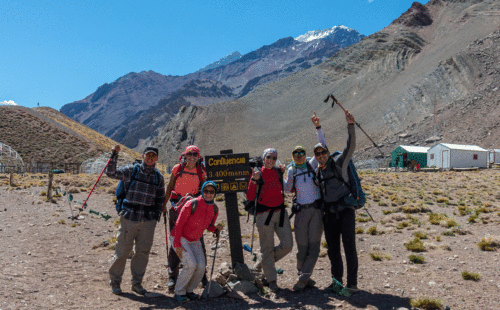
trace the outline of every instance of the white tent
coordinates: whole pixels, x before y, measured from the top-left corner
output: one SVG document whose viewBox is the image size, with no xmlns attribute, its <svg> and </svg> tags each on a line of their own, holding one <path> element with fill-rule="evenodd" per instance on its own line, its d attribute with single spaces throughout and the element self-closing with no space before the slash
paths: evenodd
<svg viewBox="0 0 500 310">
<path fill-rule="evenodd" d="M 469 168 L 473 167 L 486 168 L 488 167 L 488 151 L 478 146 L 472 145 L 465 145 L 444 143 L 440 143 L 430 148 L 427 153 L 427 163 L 428 167 L 435 167 L 447 169 L 452 168 Z"/>
</svg>

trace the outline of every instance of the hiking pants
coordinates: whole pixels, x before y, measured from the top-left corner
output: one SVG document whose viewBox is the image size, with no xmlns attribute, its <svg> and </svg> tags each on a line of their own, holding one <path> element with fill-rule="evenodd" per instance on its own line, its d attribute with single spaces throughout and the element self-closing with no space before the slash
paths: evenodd
<svg viewBox="0 0 500 310">
<path fill-rule="evenodd" d="M 294 232 L 298 250 L 297 257 L 297 267 L 300 281 L 308 282 L 311 276 L 319 256 L 321 239 L 323 228 L 322 218 L 323 214 L 322 210 L 315 208 L 314 205 L 306 209 L 301 209 L 301 211 L 296 214 L 294 224 Z"/>
<path fill-rule="evenodd" d="M 275 263 L 287 255 L 293 249 L 293 239 L 290 222 L 286 210 L 274 212 L 268 226 L 265 223 L 270 211 L 257 214 L 256 220 L 256 224 L 259 233 L 260 249 L 262 257 L 262 268 L 267 281 L 277 281 L 277 274 L 275 266 Z M 283 227 L 279 227 L 280 217 L 280 212 L 285 212 Z M 275 231 L 280 243 L 278 246 L 274 247 L 274 235 Z"/>
<path fill-rule="evenodd" d="M 344 251 L 346 257 L 347 273 L 347 287 L 357 286 L 358 260 L 356 251 L 355 236 L 355 210 L 351 208 L 347 208 L 338 212 L 338 219 L 335 213 L 329 212 L 327 211 L 324 217 L 324 223 L 325 237 L 328 247 L 328 254 L 331 264 L 331 272 L 332 276 L 341 283 L 343 283 L 343 264 L 341 255 L 340 240 L 341 234 Z"/>
<path fill-rule="evenodd" d="M 173 247 L 173 243 L 172 241 L 169 249 L 168 260 L 168 270 L 169 278 L 175 279 L 173 280 L 176 281 L 179 275 L 179 270 L 180 262 L 181 262 L 175 251 Z M 173 208 L 175 204 L 176 203 L 172 202 L 172 208 L 170 208 L 169 213 L 169 231 L 171 232 L 172 231 L 174 226 L 175 226 L 175 221 L 173 221 L 174 217 L 172 216 Z M 206 257 L 206 250 L 204 241 L 203 236 L 202 236 L 200 240 L 205 257 Z M 205 280 L 207 280 L 206 277 L 206 271 L 204 275 Z"/>
<path fill-rule="evenodd" d="M 175 290 L 175 294 L 180 295 L 185 295 L 187 292 L 192 293 L 202 280 L 206 267 L 206 259 L 200 241 L 189 242 L 188 240 L 181 236 L 181 244 L 183 249 L 182 258 L 183 268 L 176 282 Z"/>
<path fill-rule="evenodd" d="M 120 226 L 118 230 L 116 246 L 115 248 L 114 261 L 109 270 L 111 285 L 120 284 L 122 280 L 122 276 L 125 268 L 127 258 L 132 250 L 135 242 L 135 251 L 130 263 L 132 278 L 132 285 L 142 283 L 143 278 L 145 273 L 149 258 L 150 251 L 153 243 L 156 220 L 136 222 L 128 220 L 121 216 L 120 219 Z"/>
</svg>

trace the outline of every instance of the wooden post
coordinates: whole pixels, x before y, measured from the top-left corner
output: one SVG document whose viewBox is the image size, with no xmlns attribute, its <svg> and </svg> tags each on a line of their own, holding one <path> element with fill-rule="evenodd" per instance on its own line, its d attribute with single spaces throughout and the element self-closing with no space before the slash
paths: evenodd
<svg viewBox="0 0 500 310">
<path fill-rule="evenodd" d="M 238 202 L 237 193 L 226 193 L 225 196 L 226 211 L 228 223 L 228 229 L 230 245 L 230 249 L 232 265 L 234 267 L 238 263 L 244 263 L 244 257 L 243 252 L 241 231 L 238 207 Z M 226 150 L 224 151 L 220 151 L 220 154 L 231 154 L 234 152 L 231 150 Z"/>
<path fill-rule="evenodd" d="M 10 173 L 10 186 L 13 187 L 14 185 L 14 179 L 13 170 L 15 169 L 11 168 Z"/>
<path fill-rule="evenodd" d="M 49 171 L 49 179 L 48 183 L 47 198 L 48 199 L 52 198 L 52 187 L 53 175 L 52 171 Z"/>
</svg>

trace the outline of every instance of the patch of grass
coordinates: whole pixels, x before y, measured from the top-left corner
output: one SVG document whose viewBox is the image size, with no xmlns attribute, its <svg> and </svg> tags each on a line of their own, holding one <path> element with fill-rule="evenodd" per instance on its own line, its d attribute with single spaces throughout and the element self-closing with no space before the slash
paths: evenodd
<svg viewBox="0 0 500 310">
<path fill-rule="evenodd" d="M 386 215 L 394 213 L 394 210 L 382 210 L 382 212 L 385 216 Z"/>
<path fill-rule="evenodd" d="M 407 214 L 414 213 L 426 213 L 431 212 L 430 208 L 421 204 L 419 205 L 412 205 L 403 207 L 402 210 L 405 213 L 409 213 Z"/>
<path fill-rule="evenodd" d="M 432 194 L 436 195 L 440 195 L 444 193 L 440 190 L 436 190 L 438 189 L 434 190 L 433 190 Z"/>
<path fill-rule="evenodd" d="M 372 252 L 371 251 L 370 256 L 373 261 L 382 261 L 384 257 L 384 254 L 381 252 Z"/>
<path fill-rule="evenodd" d="M 47 192 L 46 191 L 42 191 L 40 194 L 40 196 L 46 196 L 47 194 Z"/>
<path fill-rule="evenodd" d="M 478 244 L 479 248 L 483 251 L 494 251 L 499 248 L 500 248 L 500 237 L 498 236 L 488 235 L 484 237 L 483 237 L 479 243 Z"/>
<path fill-rule="evenodd" d="M 441 242 L 442 240 L 441 236 L 436 236 L 436 238 L 435 238 L 437 242 Z"/>
<path fill-rule="evenodd" d="M 366 222 L 370 221 L 370 219 L 366 217 L 358 217 L 354 220 L 357 222 Z"/>
<path fill-rule="evenodd" d="M 459 205 L 458 208 L 459 213 L 463 216 L 468 215 L 472 213 L 472 209 L 464 205 Z"/>
<path fill-rule="evenodd" d="M 467 220 L 468 223 L 471 224 L 476 223 L 478 218 L 478 215 L 471 215 Z"/>
<path fill-rule="evenodd" d="M 247 234 L 249 235 L 242 235 L 242 238 L 252 238 L 252 234 Z M 253 235 L 254 239 L 258 239 L 258 235 L 256 234 Z"/>
<path fill-rule="evenodd" d="M 449 230 L 442 232 L 442 235 L 447 236 L 455 236 L 455 232 L 451 231 L 452 230 Z"/>
<path fill-rule="evenodd" d="M 62 219 L 57 223 L 60 224 L 66 224 L 65 220 L 63 219 Z"/>
<path fill-rule="evenodd" d="M 440 197 L 436 199 L 436 202 L 439 203 L 449 203 L 449 199 L 445 197 Z"/>
<path fill-rule="evenodd" d="M 472 273 L 467 271 L 463 271 L 461 274 L 463 279 L 466 280 L 468 280 L 479 281 L 481 277 L 482 276 L 478 273 Z"/>
<path fill-rule="evenodd" d="M 384 207 L 389 205 L 385 202 L 381 201 L 377 203 L 379 204 L 377 205 Z"/>
<path fill-rule="evenodd" d="M 445 220 L 445 222 L 443 226 L 448 227 L 446 228 L 458 227 L 459 225 L 456 221 L 452 219 L 447 219 L 449 220 Z"/>
<path fill-rule="evenodd" d="M 376 226 L 371 226 L 373 227 L 368 228 L 367 233 L 371 235 L 376 235 L 378 233 L 377 228 Z"/>
<path fill-rule="evenodd" d="M 409 256 L 409 260 L 414 263 L 417 264 L 421 264 L 425 263 L 425 257 L 421 255 L 417 255 L 413 254 Z"/>
<path fill-rule="evenodd" d="M 363 234 L 364 233 L 364 229 L 362 227 L 358 227 L 357 229 L 356 227 L 355 234 Z"/>
<path fill-rule="evenodd" d="M 328 249 L 328 245 L 326 241 L 327 240 L 323 240 L 321 243 L 321 246 L 326 249 Z"/>
<path fill-rule="evenodd" d="M 118 218 L 113 222 L 115 223 L 113 223 L 115 227 L 119 227 L 120 223 L 120 218 Z"/>
<path fill-rule="evenodd" d="M 441 300 L 435 299 L 425 298 L 421 298 L 419 299 L 411 299 L 410 302 L 410 306 L 427 310 L 438 310 L 442 308 L 443 306 Z"/>
<path fill-rule="evenodd" d="M 414 238 L 414 239 L 404 244 L 407 250 L 414 252 L 423 252 L 425 251 L 423 242 L 417 237 Z"/>
<path fill-rule="evenodd" d="M 414 237 L 420 238 L 418 239 L 426 239 L 428 238 L 426 233 L 421 231 L 418 231 L 413 234 L 414 236 Z"/>
<path fill-rule="evenodd" d="M 397 224 L 397 229 L 402 229 L 407 227 L 411 225 L 410 224 L 408 221 L 404 221 L 402 222 Z"/>
<path fill-rule="evenodd" d="M 434 225 L 439 225 L 441 221 L 447 220 L 448 218 L 447 214 L 429 213 L 429 222 Z"/>
</svg>

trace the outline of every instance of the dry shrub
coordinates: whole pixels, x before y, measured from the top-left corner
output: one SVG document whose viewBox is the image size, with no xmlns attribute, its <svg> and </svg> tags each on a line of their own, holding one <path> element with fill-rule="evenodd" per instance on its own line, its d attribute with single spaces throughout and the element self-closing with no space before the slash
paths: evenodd
<svg viewBox="0 0 500 310">
<path fill-rule="evenodd" d="M 426 298 L 423 298 L 419 299 L 411 299 L 409 304 L 413 307 L 419 308 L 427 310 L 438 310 L 442 308 L 443 306 L 441 300 L 435 299 Z"/>
<path fill-rule="evenodd" d="M 440 221 L 445 221 L 449 219 L 447 215 L 446 214 L 430 213 L 429 214 L 429 222 L 434 225 L 438 225 L 442 222 Z"/>
<path fill-rule="evenodd" d="M 391 215 L 390 219 L 398 222 L 403 221 L 405 221 L 407 218 L 407 216 L 401 213 L 395 213 Z"/>
<path fill-rule="evenodd" d="M 467 271 L 463 271 L 461 274 L 463 279 L 466 280 L 468 280 L 479 281 L 481 277 L 482 276 L 478 273 L 472 273 Z"/>
<path fill-rule="evenodd" d="M 407 249 L 408 250 L 414 252 L 424 252 L 425 250 L 423 242 L 418 238 L 416 237 L 412 240 L 411 240 L 404 244 Z"/>
<path fill-rule="evenodd" d="M 496 251 L 496 249 L 500 248 L 500 236 L 497 236 L 488 234 L 484 237 L 481 240 L 478 244 L 479 248 L 483 251 Z"/>
<path fill-rule="evenodd" d="M 72 194 L 75 193 L 80 193 L 80 189 L 76 187 L 70 187 L 67 192 Z"/>
</svg>

